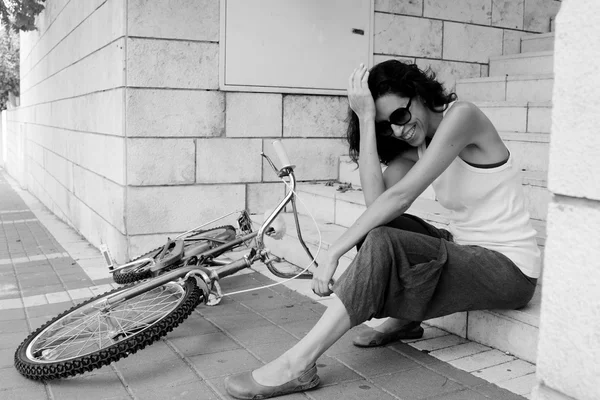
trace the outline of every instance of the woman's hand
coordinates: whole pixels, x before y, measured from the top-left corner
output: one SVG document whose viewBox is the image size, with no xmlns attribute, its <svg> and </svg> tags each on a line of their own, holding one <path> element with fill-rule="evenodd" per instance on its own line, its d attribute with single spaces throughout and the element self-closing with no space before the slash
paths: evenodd
<svg viewBox="0 0 600 400">
<path fill-rule="evenodd" d="M 313 275 L 312 284 L 312 289 L 314 293 L 321 297 L 328 296 L 333 293 L 331 287 L 333 283 L 332 278 L 338 265 L 338 259 L 328 258 L 325 262 L 321 263 Z"/>
<path fill-rule="evenodd" d="M 368 82 L 369 72 L 366 66 L 361 63 L 359 67 L 355 69 L 349 78 L 348 87 L 348 98 L 350 107 L 357 115 L 360 120 L 370 119 L 374 120 L 376 112 L 374 100 L 368 87 Z"/>
</svg>

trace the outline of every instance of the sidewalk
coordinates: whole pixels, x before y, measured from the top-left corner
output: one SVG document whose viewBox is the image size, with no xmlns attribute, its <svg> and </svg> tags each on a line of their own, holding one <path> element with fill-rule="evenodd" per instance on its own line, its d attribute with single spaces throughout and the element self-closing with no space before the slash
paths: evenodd
<svg viewBox="0 0 600 400">
<path fill-rule="evenodd" d="M 69 400 L 74 399 L 230 399 L 222 386 L 226 376 L 255 368 L 275 358 L 299 340 L 314 324 L 326 308 L 327 302 L 298 293 L 297 286 L 309 283 L 296 281 L 289 284 L 226 297 L 215 307 L 199 306 L 188 319 L 164 338 L 146 349 L 101 369 L 71 378 L 43 383 L 24 379 L 13 366 L 14 352 L 19 343 L 33 330 L 49 319 L 85 298 L 104 292 L 116 286 L 105 269 L 100 253 L 72 229 L 60 221 L 27 192 L 20 190 L 5 172 L 0 169 L 0 398 L 4 400 L 21 399 Z M 534 382 L 535 365 L 432 327 L 426 327 L 423 339 L 372 349 L 360 349 L 351 344 L 352 337 L 366 327 L 362 325 L 351 330 L 317 361 L 321 385 L 315 390 L 283 397 L 289 399 L 370 399 L 493 400 L 525 399 L 516 393 L 528 395 Z M 224 293 L 274 283 L 260 268 L 225 279 L 221 284 Z"/>
</svg>

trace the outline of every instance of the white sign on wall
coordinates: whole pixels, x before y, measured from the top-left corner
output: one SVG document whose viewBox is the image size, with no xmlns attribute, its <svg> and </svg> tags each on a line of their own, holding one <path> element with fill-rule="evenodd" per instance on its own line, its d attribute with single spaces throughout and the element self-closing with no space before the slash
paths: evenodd
<svg viewBox="0 0 600 400">
<path fill-rule="evenodd" d="M 221 90 L 327 94 L 345 94 L 348 76 L 359 63 L 372 64 L 372 50 L 373 0 L 221 0 L 220 79 Z"/>
</svg>

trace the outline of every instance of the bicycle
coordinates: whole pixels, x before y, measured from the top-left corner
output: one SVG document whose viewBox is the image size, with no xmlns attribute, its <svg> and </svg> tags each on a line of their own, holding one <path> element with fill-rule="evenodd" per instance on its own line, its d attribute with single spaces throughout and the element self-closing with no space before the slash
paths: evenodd
<svg viewBox="0 0 600 400">
<path fill-rule="evenodd" d="M 277 235 L 272 227 L 273 221 L 291 201 L 299 241 L 316 267 L 318 265 L 302 238 L 296 205 L 296 179 L 294 173 L 295 166 L 291 164 L 280 141 L 275 141 L 273 145 L 283 166 L 278 170 L 269 157 L 261 153 L 290 190 L 265 220 L 257 231 L 253 231 L 249 213 L 243 209 L 238 220 L 238 231 L 229 225 L 201 231 L 207 223 L 182 234 L 160 247 L 116 268 L 107 252 L 103 252 L 110 271 L 137 282 L 88 299 L 53 318 L 29 335 L 18 347 L 15 353 L 15 366 L 22 375 L 33 380 L 48 380 L 69 377 L 102 367 L 136 352 L 158 340 L 184 321 L 200 303 L 218 303 L 223 295 L 220 290 L 219 280 L 243 270 L 258 261 L 264 262 L 271 273 L 280 278 L 312 279 L 307 267 L 299 273 L 282 272 L 273 265 L 276 260 L 264 246 L 264 235 Z M 242 246 L 250 249 L 248 253 L 234 261 L 218 258 L 224 254 Z"/>
</svg>

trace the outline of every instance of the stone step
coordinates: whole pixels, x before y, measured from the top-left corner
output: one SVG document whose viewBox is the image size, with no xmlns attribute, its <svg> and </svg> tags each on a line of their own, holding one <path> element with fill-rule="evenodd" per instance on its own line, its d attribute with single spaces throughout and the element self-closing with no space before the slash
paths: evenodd
<svg viewBox="0 0 600 400">
<path fill-rule="evenodd" d="M 553 65 L 554 55 L 553 51 L 541 51 L 539 52 L 530 52 L 517 54 L 497 56 L 490 57 L 489 66 L 489 76 L 522 75 L 549 74 L 553 74 Z"/>
<path fill-rule="evenodd" d="M 508 101 L 494 101 L 488 102 L 476 101 L 475 104 L 482 110 L 495 126 L 498 131 L 511 132 L 520 132 L 549 133 L 551 126 L 551 120 L 552 102 L 546 102 Z"/>
<path fill-rule="evenodd" d="M 476 78 L 464 79 L 457 81 L 456 88 L 456 92 L 461 100 L 465 100 L 473 102 L 482 101 L 526 101 L 539 102 L 550 101 L 552 97 L 553 83 L 554 79 L 552 74 L 545 75 L 513 76 L 496 76 L 484 78 Z"/>
<path fill-rule="evenodd" d="M 299 184 L 297 190 L 305 206 L 298 209 L 301 214 L 308 215 L 306 208 L 320 222 L 348 227 L 352 225 L 365 209 L 364 198 L 361 190 L 349 190 L 342 193 L 335 187 L 317 183 Z M 532 220 L 544 225 L 547 214 L 547 206 L 550 199 L 550 194 L 546 186 L 546 173 L 537 171 L 522 171 L 523 184 L 526 200 Z M 406 212 L 419 216 L 436 226 L 447 226 L 449 222 L 448 211 L 432 198 L 420 196 Z M 542 246 L 545 241 L 545 228 L 543 234 L 534 226 L 538 232 L 538 244 Z"/>
<path fill-rule="evenodd" d="M 512 154 L 517 163 L 518 168 L 524 171 L 546 171 L 549 160 L 549 146 L 550 134 L 541 132 L 536 133 L 530 132 L 498 132 Z M 348 156 L 341 156 L 339 160 L 339 181 L 345 183 L 351 183 L 353 188 L 361 188 L 359 172 L 355 165 Z M 381 170 L 385 170 L 384 166 Z"/>
<path fill-rule="evenodd" d="M 554 45 L 555 35 L 553 31 L 549 33 L 531 35 L 525 36 L 521 38 L 521 53 L 531 52 L 550 51 L 554 51 Z"/>
<path fill-rule="evenodd" d="M 430 324 L 465 338 L 508 352 L 528 361 L 535 362 L 538 336 L 540 295 L 541 288 L 539 285 L 534 297 L 528 306 L 520 310 L 493 310 L 456 313 L 452 315 L 427 321 Z M 318 263 L 323 261 L 327 255 L 328 249 L 345 230 L 343 226 L 313 220 L 305 215 L 299 215 L 299 221 L 302 231 L 302 237 Z M 287 228 L 285 237 L 280 240 L 265 238 L 265 244 L 272 253 L 301 268 L 306 268 L 312 261 L 298 241 L 293 215 L 286 212 L 278 217 L 284 220 Z M 345 271 L 356 254 L 356 250 L 352 249 L 341 258 L 334 277 L 335 280 Z M 307 292 L 310 281 L 297 280 L 294 285 L 298 286 L 305 285 L 304 291 L 299 287 L 295 290 Z M 257 228 L 262 221 L 262 216 L 253 215 L 252 220 Z M 428 211 L 435 214 L 434 208 Z M 314 270 L 314 265 L 309 269 Z"/>
</svg>

